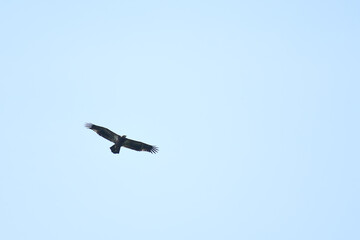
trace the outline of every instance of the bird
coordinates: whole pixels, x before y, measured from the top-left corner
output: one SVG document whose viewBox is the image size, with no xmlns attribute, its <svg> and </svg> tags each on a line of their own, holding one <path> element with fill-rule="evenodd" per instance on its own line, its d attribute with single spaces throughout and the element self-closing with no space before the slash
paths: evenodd
<svg viewBox="0 0 360 240">
<path fill-rule="evenodd" d="M 134 150 L 139 151 L 145 151 L 149 152 L 153 154 L 158 152 L 158 147 L 154 146 L 141 142 L 126 138 L 126 134 L 121 136 L 104 127 L 99 126 L 91 123 L 86 123 L 85 126 L 86 127 L 92 130 L 104 138 L 114 143 L 114 145 L 110 147 L 112 153 L 117 154 L 119 154 L 121 146 Z"/>
</svg>

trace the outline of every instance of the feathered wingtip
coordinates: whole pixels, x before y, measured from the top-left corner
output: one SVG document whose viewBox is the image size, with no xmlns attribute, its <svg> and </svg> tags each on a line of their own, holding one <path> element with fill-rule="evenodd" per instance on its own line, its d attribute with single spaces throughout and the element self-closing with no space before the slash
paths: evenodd
<svg viewBox="0 0 360 240">
<path fill-rule="evenodd" d="M 92 123 L 85 123 L 85 127 L 89 128 L 90 130 L 93 125 Z"/>
<path fill-rule="evenodd" d="M 155 154 L 159 151 L 158 147 L 154 146 L 151 147 L 153 148 L 149 151 L 153 154 Z"/>
</svg>

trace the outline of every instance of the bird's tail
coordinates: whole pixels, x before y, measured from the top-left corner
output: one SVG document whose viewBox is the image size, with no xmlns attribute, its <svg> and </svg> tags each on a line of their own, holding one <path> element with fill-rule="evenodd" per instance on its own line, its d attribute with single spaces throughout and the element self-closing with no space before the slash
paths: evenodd
<svg viewBox="0 0 360 240">
<path fill-rule="evenodd" d="M 112 153 L 117 154 L 120 152 L 121 145 L 117 144 L 114 144 L 114 145 L 110 147 L 110 148 L 112 152 Z"/>
</svg>

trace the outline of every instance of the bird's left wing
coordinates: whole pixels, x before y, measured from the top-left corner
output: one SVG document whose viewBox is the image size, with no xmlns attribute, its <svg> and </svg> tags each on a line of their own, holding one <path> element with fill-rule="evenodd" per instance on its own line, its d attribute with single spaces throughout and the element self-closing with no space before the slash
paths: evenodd
<svg viewBox="0 0 360 240">
<path fill-rule="evenodd" d="M 138 151 L 145 151 L 153 153 L 157 153 L 158 152 L 158 148 L 155 146 L 149 145 L 142 142 L 137 141 L 129 139 L 126 139 L 123 144 L 124 147 L 132 149 Z"/>
</svg>

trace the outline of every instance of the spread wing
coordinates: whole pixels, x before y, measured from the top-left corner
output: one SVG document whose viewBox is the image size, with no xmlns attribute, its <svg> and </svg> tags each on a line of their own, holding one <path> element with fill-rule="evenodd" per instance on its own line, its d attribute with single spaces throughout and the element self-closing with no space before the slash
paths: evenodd
<svg viewBox="0 0 360 240">
<path fill-rule="evenodd" d="M 90 129 L 97 133 L 99 135 L 112 142 L 116 143 L 118 141 L 119 137 L 120 136 L 106 128 L 89 123 L 86 123 L 85 126 Z"/>
<path fill-rule="evenodd" d="M 126 139 L 123 144 L 124 147 L 132 149 L 138 151 L 145 151 L 153 153 L 157 153 L 158 152 L 158 148 L 155 146 L 149 145 L 142 142 L 137 141 L 129 139 Z"/>
</svg>

